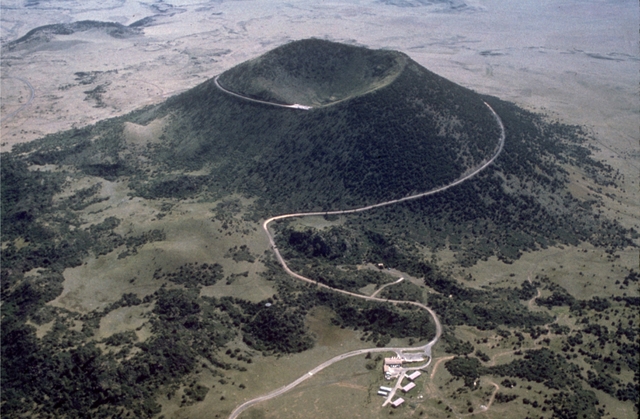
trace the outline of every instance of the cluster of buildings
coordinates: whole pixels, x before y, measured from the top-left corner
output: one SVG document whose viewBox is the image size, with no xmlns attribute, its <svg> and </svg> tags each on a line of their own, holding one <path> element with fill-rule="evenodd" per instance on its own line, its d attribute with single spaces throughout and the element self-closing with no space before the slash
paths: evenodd
<svg viewBox="0 0 640 419">
<path fill-rule="evenodd" d="M 420 362 L 424 360 L 421 354 L 407 354 L 401 358 L 397 357 L 385 358 L 383 368 L 385 379 L 389 380 L 397 378 L 401 374 L 403 370 L 403 363 L 410 362 Z"/>
<path fill-rule="evenodd" d="M 402 370 L 403 359 L 398 357 L 392 357 L 390 358 L 385 358 L 384 361 L 383 370 L 385 377 L 385 379 L 390 380 L 399 376 Z"/>
<path fill-rule="evenodd" d="M 421 376 L 421 372 L 416 370 L 409 374 L 405 376 L 410 382 L 403 387 L 400 387 L 403 393 L 407 393 L 416 387 L 415 379 Z M 402 362 L 401 358 L 385 358 L 385 377 L 387 372 L 387 366 L 389 367 L 388 370 L 392 370 L 401 368 Z M 377 394 L 384 397 L 388 397 L 393 390 L 393 388 L 384 386 L 380 386 Z M 396 407 L 400 406 L 405 401 L 401 396 L 395 400 L 391 402 L 391 406 Z"/>
</svg>

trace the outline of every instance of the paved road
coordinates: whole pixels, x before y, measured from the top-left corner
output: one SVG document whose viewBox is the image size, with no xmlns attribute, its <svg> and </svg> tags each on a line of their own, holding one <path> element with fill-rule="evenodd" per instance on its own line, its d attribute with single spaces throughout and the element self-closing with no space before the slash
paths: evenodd
<svg viewBox="0 0 640 419">
<path fill-rule="evenodd" d="M 219 75 L 214 78 L 214 82 L 217 88 L 226 93 L 239 98 L 256 103 L 285 108 L 293 109 L 308 110 L 312 109 L 312 107 L 298 104 L 289 105 L 276 103 L 255 99 L 245 96 L 239 94 L 231 91 L 221 86 L 218 80 L 220 76 Z"/>
<path fill-rule="evenodd" d="M 402 277 L 397 280 L 397 281 L 390 283 L 384 285 L 377 290 L 372 294 L 371 293 L 371 297 L 374 297 L 378 294 L 385 288 L 389 286 L 397 284 L 404 280 L 404 278 Z"/>
<path fill-rule="evenodd" d="M 27 102 L 19 107 L 18 109 L 6 115 L 0 119 L 0 123 L 5 122 L 13 117 L 24 109 L 31 104 L 35 96 L 35 91 L 32 85 L 27 80 L 20 77 L 7 77 L 9 78 L 13 78 L 25 83 L 30 90 L 30 96 Z"/>
<path fill-rule="evenodd" d="M 318 372 L 335 363 L 350 357 L 376 352 L 389 352 L 394 351 L 400 355 L 404 351 L 412 352 L 421 351 L 428 359 L 427 364 L 404 369 L 403 374 L 408 371 L 426 368 L 432 360 L 431 350 L 433 346 L 439 339 L 442 333 L 442 326 L 435 312 L 430 308 L 420 303 L 411 301 L 393 300 L 378 298 L 374 296 L 368 296 L 330 287 L 326 285 L 305 277 L 291 270 L 277 248 L 274 238 L 269 229 L 269 224 L 275 221 L 290 218 L 308 216 L 341 215 L 361 212 L 439 193 L 455 186 L 475 176 L 494 162 L 503 149 L 506 135 L 504 126 L 500 118 L 490 105 L 485 102 L 499 126 L 501 133 L 498 145 L 493 156 L 484 163 L 472 171 L 447 185 L 424 192 L 406 197 L 350 210 L 327 211 L 287 214 L 272 217 L 264 221 L 263 228 L 268 238 L 273 251 L 284 270 L 291 276 L 302 281 L 339 293 L 367 300 L 396 304 L 408 304 L 427 310 L 433 318 L 436 328 L 436 335 L 430 342 L 420 347 L 398 348 L 376 348 L 356 350 L 339 355 L 321 364 L 293 382 L 269 393 L 246 402 L 242 404 L 232 411 L 228 419 L 235 419 L 244 411 L 254 405 L 281 395 L 292 389 Z M 244 99 L 271 105 L 290 108 L 295 105 L 281 105 L 250 99 L 226 90 L 219 85 L 216 76 L 215 81 L 217 86 L 225 92 Z M 385 404 L 389 402 L 391 397 L 387 398 Z M 399 386 L 399 380 L 394 389 Z M 396 392 L 394 390 L 390 396 Z"/>
</svg>

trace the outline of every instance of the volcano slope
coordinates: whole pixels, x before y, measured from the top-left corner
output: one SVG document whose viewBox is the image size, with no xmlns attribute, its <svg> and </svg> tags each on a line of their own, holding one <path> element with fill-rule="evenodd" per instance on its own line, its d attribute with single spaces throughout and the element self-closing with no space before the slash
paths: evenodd
<svg viewBox="0 0 640 419">
<path fill-rule="evenodd" d="M 390 198 L 396 198 L 451 182 L 466 170 L 491 157 L 496 149 L 500 133 L 490 112 L 477 95 L 422 68 L 402 54 L 384 51 L 373 51 L 316 40 L 310 40 L 286 45 L 271 52 L 247 66 L 242 65 L 222 74 L 219 79 L 221 85 L 237 93 L 263 100 L 272 100 L 272 96 L 251 85 L 246 89 L 238 80 L 243 73 L 248 80 L 265 80 L 263 73 L 273 75 L 272 83 L 262 82 L 280 93 L 290 78 L 294 86 L 306 83 L 308 87 L 299 94 L 277 93 L 278 102 L 312 106 L 332 98 L 347 85 L 352 85 L 334 105 L 305 112 L 283 112 L 279 109 L 233 97 L 221 92 L 211 80 L 169 102 L 157 112 L 174 115 L 165 132 L 166 141 L 159 147 L 154 158 L 158 163 L 193 170 L 214 166 L 213 182 L 250 194 L 264 196 L 270 207 L 282 211 L 301 209 L 335 209 L 373 203 Z M 313 66 L 330 67 L 329 78 L 310 70 Z M 282 61 L 290 63 L 311 63 L 299 69 L 282 66 Z M 372 68 L 380 73 L 362 74 Z M 354 95 L 349 101 L 342 101 L 349 95 Z"/>
<path fill-rule="evenodd" d="M 243 400 L 266 392 L 253 375 L 277 361 L 284 372 L 299 361 L 274 360 L 274 355 L 312 352 L 316 341 L 327 342 L 309 331 L 318 310 L 331 313 L 332 321 L 323 330 L 350 330 L 353 348 L 432 339 L 435 330 L 428 313 L 408 307 L 390 307 L 300 285 L 284 274 L 268 251 L 267 239 L 260 235 L 260 221 L 282 213 L 348 209 L 400 198 L 450 184 L 489 160 L 497 151 L 501 132 L 485 100 L 505 123 L 507 141 L 499 158 L 474 178 L 430 197 L 335 220 L 330 217 L 310 226 L 285 221 L 274 226 L 278 247 L 293 270 L 337 288 L 363 293 L 397 278 L 359 268 L 363 261 L 384 263 L 412 276 L 418 284 L 406 282 L 383 289 L 383 298 L 423 301 L 436 309 L 445 329 L 443 353 L 471 354 L 461 337 L 537 333 L 568 305 L 575 316 L 587 319 L 594 311 L 613 310 L 624 325 L 638 296 L 630 289 L 592 299 L 566 289 L 550 274 L 537 282 L 512 279 L 508 287 L 477 287 L 459 270 L 498 256 L 501 270 L 529 254 L 555 246 L 591 246 L 612 259 L 634 244 L 636 232 L 620 225 L 597 208 L 617 187 L 618 173 L 590 157 L 589 138 L 582 128 L 555 123 L 493 97 L 483 96 L 433 74 L 401 52 L 375 51 L 318 40 L 292 42 L 219 75 L 220 90 L 213 79 L 156 106 L 21 145 L 2 157 L 2 408 L 7 415 L 31 414 L 92 417 L 126 415 L 149 417 L 159 414 L 198 416 L 198 404 L 207 403 L 207 414 L 227 415 Z M 552 409 L 598 417 L 593 397 L 633 400 L 635 377 L 631 328 L 606 341 L 619 373 L 614 378 L 597 365 L 585 379 L 569 361 L 555 362 L 547 374 L 567 377 L 561 382 L 531 375 L 521 379 L 545 383 Z M 595 340 L 574 323 L 552 336 L 550 350 Z M 509 376 L 524 368 L 475 369 L 473 374 Z M 542 288 L 544 309 L 530 311 L 524 301 L 536 296 L 536 287 Z M 621 284 L 637 281 L 637 273 L 616 265 Z M 311 110 L 287 109 L 242 99 L 309 106 Z M 577 359 L 585 365 L 597 354 L 590 346 Z M 456 360 L 448 369 L 455 378 L 465 361 Z M 528 356 L 530 364 L 549 355 L 538 351 Z M 452 254 L 447 266 L 437 261 L 446 251 Z M 528 340 L 507 343 L 524 346 Z"/>
</svg>

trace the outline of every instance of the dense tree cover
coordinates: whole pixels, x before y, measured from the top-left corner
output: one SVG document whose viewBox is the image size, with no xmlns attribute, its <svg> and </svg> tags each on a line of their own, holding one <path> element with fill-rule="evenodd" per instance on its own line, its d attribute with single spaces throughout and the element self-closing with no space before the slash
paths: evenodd
<svg viewBox="0 0 640 419">
<path fill-rule="evenodd" d="M 359 270 L 351 266 L 347 268 L 337 268 L 325 263 L 314 263 L 311 265 L 305 265 L 303 260 L 296 259 L 289 265 L 292 269 L 319 283 L 323 283 L 334 288 L 342 289 L 357 292 L 361 288 L 369 284 L 375 284 L 378 286 L 392 281 L 392 278 L 371 270 Z"/>
<path fill-rule="evenodd" d="M 513 394 L 506 394 L 502 392 L 498 392 L 495 396 L 495 402 L 498 403 L 507 403 L 512 401 L 518 398 L 520 396 Z"/>
<path fill-rule="evenodd" d="M 244 332 L 243 338 L 246 343 L 254 348 L 264 352 L 279 353 L 294 353 L 303 351 L 312 347 L 314 342 L 304 324 L 304 311 L 298 307 L 280 303 L 274 304 L 271 299 L 267 307 L 265 302 L 257 303 L 251 303 L 244 300 L 227 297 L 223 297 L 219 300 L 213 299 L 218 308 L 229 315 L 233 320 L 235 325 Z"/>
<path fill-rule="evenodd" d="M 25 325 L 17 316 L 4 316 L 2 327 L 2 354 L 3 412 L 9 416 L 32 410 L 35 402 L 35 412 L 45 415 L 83 417 L 109 417 L 128 412 L 136 417 L 150 417 L 161 410 L 156 400 L 159 389 L 174 393 L 183 378 L 194 371 L 201 359 L 206 359 L 215 367 L 226 369 L 235 367 L 220 361 L 217 352 L 235 335 L 232 322 L 210 304 L 198 298 L 195 292 L 161 288 L 158 292 L 145 298 L 145 304 L 156 302 L 149 321 L 154 332 L 152 337 L 140 343 L 134 330 L 108 336 L 103 342 L 113 350 L 105 351 L 98 348 L 94 342 L 85 342 L 84 338 L 91 335 L 100 318 L 110 311 L 119 307 L 144 304 L 133 295 L 124 295 L 122 299 L 101 312 L 91 313 L 81 317 L 69 312 L 57 317 L 56 325 L 42 340 L 36 339 L 33 328 Z M 82 334 L 68 329 L 68 318 L 83 321 L 85 325 Z"/>
<path fill-rule="evenodd" d="M 181 175 L 168 175 L 153 180 L 148 183 L 136 183 L 132 184 L 137 194 L 142 197 L 147 198 L 171 198 L 182 199 L 195 196 L 205 188 L 209 178 L 205 176 Z"/>
<path fill-rule="evenodd" d="M 402 282 L 388 287 L 382 290 L 378 295 L 381 298 L 385 298 L 393 300 L 400 300 L 409 301 L 424 302 L 423 294 L 423 290 L 418 286 L 408 281 L 404 281 Z"/>
<path fill-rule="evenodd" d="M 269 310 L 260 310 L 243 329 L 245 333 L 244 338 L 245 342 L 251 346 L 259 350 L 272 350 L 285 353 L 292 352 L 300 352 L 308 349 L 313 346 L 313 339 L 307 334 L 303 319 L 297 312 L 293 311 L 280 310 L 277 306 Z"/>
<path fill-rule="evenodd" d="M 547 122 L 543 116 L 523 111 L 511 104 L 489 97 L 485 97 L 500 115 L 507 129 L 507 139 L 503 153 L 492 166 L 471 180 L 439 194 L 398 206 L 384 208 L 352 218 L 353 228 L 369 228 L 376 224 L 428 247 L 438 249 L 448 246 L 462 264 L 469 265 L 494 255 L 507 262 L 517 259 L 523 251 L 546 247 L 557 243 L 574 244 L 584 241 L 613 250 L 632 245 L 631 238 L 637 237 L 637 231 L 624 229 L 614 220 L 607 219 L 596 213 L 599 198 L 594 193 L 587 201 L 574 198 L 565 186 L 569 183 L 568 171 L 557 163 L 562 162 L 586 173 L 594 183 L 614 183 L 619 175 L 611 168 L 592 158 L 590 150 L 583 145 L 587 137 L 580 128 Z"/>
<path fill-rule="evenodd" d="M 470 387 L 475 387 L 479 378 L 485 371 L 481 365 L 480 361 L 476 358 L 472 357 L 456 357 L 445 363 L 445 367 L 452 376 L 463 379 L 465 386 Z"/>
<path fill-rule="evenodd" d="M 286 353 L 302 351 L 312 346 L 313 342 L 308 335 L 302 321 L 306 313 L 315 306 L 329 307 L 335 314 L 333 321 L 335 325 L 363 330 L 363 340 L 372 341 L 379 346 L 384 346 L 393 338 L 411 337 L 420 340 L 433 338 L 435 331 L 435 327 L 429 314 L 422 310 L 412 306 L 396 307 L 358 299 L 315 288 L 293 286 L 284 278 L 278 280 L 278 300 L 268 307 L 261 303 L 256 304 L 233 298 L 222 298 L 215 303 L 233 318 L 235 324 L 243 329 L 245 342 L 257 349 L 265 351 Z M 272 278 L 279 278 L 278 274 L 271 272 Z"/>
<path fill-rule="evenodd" d="M 580 376 L 579 368 L 573 364 L 567 362 L 564 357 L 551 351 L 546 348 L 538 350 L 532 350 L 526 351 L 523 359 L 518 359 L 506 364 L 487 368 L 486 372 L 494 375 L 515 377 L 537 382 L 542 383 L 547 387 L 553 389 L 559 389 L 568 386 L 570 382 Z"/>
<path fill-rule="evenodd" d="M 218 281 L 224 277 L 223 266 L 217 263 L 210 264 L 206 263 L 201 264 L 195 263 L 188 263 L 180 267 L 173 272 L 163 273 L 161 269 L 156 270 L 154 273 L 154 278 L 159 280 L 161 279 L 165 279 L 177 284 L 183 284 L 187 287 L 206 286 L 214 285 Z"/>
<path fill-rule="evenodd" d="M 381 284 L 377 278 L 360 274 L 368 271 L 352 271 L 331 267 L 337 261 L 344 263 L 358 263 L 362 260 L 380 262 L 423 280 L 424 284 L 436 292 L 428 295 L 428 304 L 437 311 L 446 324 L 455 325 L 467 324 L 483 329 L 494 329 L 500 325 L 515 327 L 527 327 L 551 323 L 551 317 L 545 313 L 528 311 L 521 301 L 535 296 L 537 283 L 524 282 L 519 288 L 508 288 L 485 290 L 471 289 L 445 275 L 431 262 L 423 259 L 416 249 L 404 246 L 386 235 L 370 230 L 359 232 L 343 227 L 333 227 L 322 230 L 305 229 L 301 231 L 285 227 L 276 236 L 278 246 L 292 269 L 308 277 L 333 287 L 355 291 L 370 283 Z M 400 297 L 422 301 L 422 291 L 415 285 L 403 282 L 386 288 L 382 293 L 385 298 Z M 392 280 L 389 276 L 386 283 Z"/>
<path fill-rule="evenodd" d="M 211 195 L 236 191 L 259 197 L 263 213 L 287 210 L 354 206 L 398 197 L 444 184 L 456 178 L 470 166 L 478 163 L 492 154 L 496 147 L 499 135 L 497 124 L 478 96 L 410 62 L 392 83 L 369 94 L 328 107 L 307 112 L 285 110 L 244 101 L 221 92 L 211 80 L 154 108 L 143 110 L 84 129 L 54 135 L 36 144 L 20 147 L 20 151 L 29 151 L 31 162 L 73 165 L 90 174 L 111 179 L 127 174 L 132 188 L 143 197 L 183 197 L 203 193 Z M 161 142 L 144 147 L 128 146 L 123 141 L 123 121 L 145 124 L 163 116 L 170 116 Z M 174 174 L 179 171 L 204 169 L 210 174 L 192 175 Z"/>
<path fill-rule="evenodd" d="M 451 279 L 444 278 L 442 274 L 435 272 L 430 276 L 425 278 L 425 284 L 429 285 L 440 293 L 429 293 L 427 304 L 439 313 L 440 318 L 448 325 L 461 325 L 465 324 L 474 326 L 482 330 L 495 329 L 501 325 L 511 327 L 529 327 L 549 323 L 552 319 L 548 314 L 539 312 L 530 312 L 520 301 L 520 296 L 528 296 L 527 288 L 517 289 L 504 289 L 476 290 L 464 287 Z"/>
<path fill-rule="evenodd" d="M 37 240 L 50 234 L 41 224 L 32 222 L 43 213 L 51 204 L 53 195 L 61 190 L 63 179 L 62 174 L 55 174 L 29 171 L 27 163 L 11 154 L 3 154 L 2 159 L 1 172 L 2 180 L 0 184 L 2 211 L 2 242 L 20 237 L 29 242 Z"/>
<path fill-rule="evenodd" d="M 550 389 L 556 391 L 551 398 L 544 401 L 554 412 L 554 417 L 561 418 L 601 418 L 601 412 L 596 409 L 597 399 L 593 391 L 583 389 L 581 382 L 582 378 L 579 368 L 562 357 L 546 348 L 538 350 L 530 350 L 526 351 L 523 359 L 517 359 L 507 364 L 490 367 L 483 367 L 479 360 L 473 357 L 458 357 L 446 362 L 445 366 L 449 373 L 458 379 L 462 379 L 467 387 L 475 387 L 481 376 L 486 375 L 492 375 L 514 377 L 529 381 L 542 383 Z M 503 395 L 499 402 L 507 402 L 513 400 L 513 396 Z M 536 401 L 534 407 L 540 406 Z M 508 387 L 513 387 L 510 381 Z"/>
<path fill-rule="evenodd" d="M 444 349 L 447 353 L 451 353 L 455 355 L 468 355 L 474 351 L 474 347 L 472 343 L 468 341 L 462 341 L 455 336 L 454 334 L 447 330 L 445 330 L 441 338 L 444 344 Z"/>
<path fill-rule="evenodd" d="M 353 262 L 359 254 L 357 240 L 352 239 L 349 235 L 349 231 L 343 228 L 337 227 L 330 227 L 330 229 L 319 231 L 309 228 L 301 231 L 289 228 L 284 228 L 280 233 L 280 243 L 286 243 L 293 252 L 287 252 L 287 257 L 303 256 L 306 258 L 314 258 L 319 257 L 330 260 L 349 258 Z"/>
</svg>

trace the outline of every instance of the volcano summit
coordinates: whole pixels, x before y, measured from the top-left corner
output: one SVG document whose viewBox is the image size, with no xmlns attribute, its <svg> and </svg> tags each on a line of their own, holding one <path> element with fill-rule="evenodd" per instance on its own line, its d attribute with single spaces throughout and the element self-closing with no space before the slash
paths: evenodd
<svg viewBox="0 0 640 419">
<path fill-rule="evenodd" d="M 312 39 L 290 43 L 220 74 L 218 81 L 231 95 L 219 89 L 212 79 L 172 99 L 147 114 L 153 118 L 169 116 L 161 144 L 152 160 L 174 168 L 207 169 L 211 174 L 211 181 L 248 194 L 258 193 L 273 204 L 278 203 L 282 210 L 343 208 L 398 198 L 449 183 L 492 156 L 498 145 L 500 131 L 492 114 L 479 95 L 430 72 L 399 52 L 375 50 Z M 313 107 L 311 112 L 289 111 L 242 99 L 238 96 L 278 104 L 296 104 Z M 295 203 L 291 197 L 291 190 L 296 190 Z"/>
<path fill-rule="evenodd" d="M 296 103 L 310 107 L 327 106 L 374 90 L 388 85 L 403 71 L 408 61 L 408 56 L 394 51 L 374 50 L 314 39 L 294 42 L 273 50 L 259 57 L 241 64 L 223 73 L 219 81 L 237 93 L 259 100 L 286 103 Z"/>
</svg>

